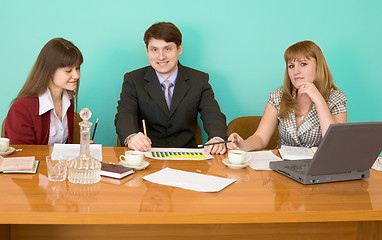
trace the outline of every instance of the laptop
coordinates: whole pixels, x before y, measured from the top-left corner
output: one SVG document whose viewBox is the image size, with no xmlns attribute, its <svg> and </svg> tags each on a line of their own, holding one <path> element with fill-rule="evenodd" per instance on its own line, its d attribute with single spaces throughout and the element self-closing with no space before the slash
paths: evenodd
<svg viewBox="0 0 382 240">
<path fill-rule="evenodd" d="M 308 160 L 280 161 L 270 162 L 270 168 L 275 171 L 284 175 L 302 184 L 315 184 L 369 178 L 369 170 L 381 152 L 382 148 L 382 122 L 365 122 L 363 123 L 352 123 L 334 124 L 330 125 L 313 158 Z"/>
</svg>

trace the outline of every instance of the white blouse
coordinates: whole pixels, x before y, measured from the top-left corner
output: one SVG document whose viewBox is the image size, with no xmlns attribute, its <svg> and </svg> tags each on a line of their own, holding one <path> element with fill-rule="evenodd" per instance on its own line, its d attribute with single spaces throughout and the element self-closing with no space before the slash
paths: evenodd
<svg viewBox="0 0 382 240">
<path fill-rule="evenodd" d="M 48 145 L 52 145 L 55 143 L 66 143 L 68 139 L 68 128 L 67 111 L 71 104 L 69 95 L 65 89 L 62 96 L 62 122 L 58 117 L 55 111 L 54 106 L 53 99 L 48 88 L 43 94 L 39 96 L 39 115 L 41 115 L 49 111 L 50 111 L 50 123 L 49 136 Z"/>
</svg>

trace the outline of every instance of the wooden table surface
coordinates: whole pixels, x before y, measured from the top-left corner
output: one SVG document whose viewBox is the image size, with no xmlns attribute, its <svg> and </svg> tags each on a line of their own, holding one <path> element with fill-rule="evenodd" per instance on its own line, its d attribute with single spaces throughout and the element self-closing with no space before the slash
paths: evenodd
<svg viewBox="0 0 382 240">
<path fill-rule="evenodd" d="M 0 174 L 0 224 L 6 225 L 19 224 L 107 224 L 132 224 L 136 225 L 145 224 L 168 224 L 172 225 L 183 224 L 226 224 L 283 223 L 362 222 L 374 221 L 379 223 L 382 219 L 382 173 L 370 169 L 370 179 L 325 184 L 311 185 L 305 186 L 273 171 L 256 171 L 248 167 L 244 169 L 234 170 L 225 166 L 222 161 L 226 155 L 216 155 L 213 160 L 193 161 L 169 161 L 145 159 L 151 163 L 147 168 L 121 180 L 103 177 L 99 183 L 90 185 L 79 185 L 68 182 L 52 182 L 48 181 L 45 158 L 53 149 L 48 146 L 37 146 L 15 145 L 16 149 L 24 149 L 14 153 L 8 157 L 33 156 L 41 162 L 37 174 Z M 165 167 L 238 180 L 218 193 L 204 193 L 151 183 L 141 178 Z M 118 157 L 127 149 L 121 147 L 103 147 L 103 161 L 118 163 Z"/>
</svg>

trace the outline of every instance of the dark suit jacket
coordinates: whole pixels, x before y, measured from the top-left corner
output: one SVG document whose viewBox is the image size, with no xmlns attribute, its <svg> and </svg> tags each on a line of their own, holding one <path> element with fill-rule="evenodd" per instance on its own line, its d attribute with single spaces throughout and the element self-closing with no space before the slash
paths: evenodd
<svg viewBox="0 0 382 240">
<path fill-rule="evenodd" d="M 150 66 L 145 67 L 125 74 L 122 90 L 118 104 L 115 122 L 116 130 L 121 144 L 132 133 L 142 132 L 142 119 L 145 119 L 148 137 L 152 140 L 152 147 L 196 147 L 196 141 L 194 137 L 197 125 L 197 120 L 198 112 L 200 113 L 204 128 L 210 138 L 215 137 L 220 137 L 227 140 L 226 127 L 226 116 L 221 112 L 210 84 L 208 82 L 209 78 L 208 74 L 186 67 L 178 64 L 178 74 L 169 111 L 165 99 L 164 94 L 154 69 Z"/>
<path fill-rule="evenodd" d="M 21 144 L 44 145 L 48 145 L 50 125 L 50 111 L 47 112 L 39 116 L 39 97 L 24 97 L 26 98 L 21 98 L 14 101 L 7 115 L 5 125 L 5 137 L 10 139 L 10 144 Z M 68 144 L 72 143 L 73 137 L 73 132 L 74 110 L 73 101 L 67 111 L 68 127 Z"/>
</svg>

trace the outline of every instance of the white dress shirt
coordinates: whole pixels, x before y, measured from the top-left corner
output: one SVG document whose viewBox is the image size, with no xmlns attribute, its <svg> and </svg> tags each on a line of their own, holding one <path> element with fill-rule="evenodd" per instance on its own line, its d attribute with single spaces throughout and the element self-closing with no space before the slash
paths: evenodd
<svg viewBox="0 0 382 240">
<path fill-rule="evenodd" d="M 49 136 L 48 145 L 52 145 L 55 143 L 66 143 L 68 138 L 68 128 L 67 111 L 71 104 L 69 95 L 66 90 L 63 91 L 62 98 L 62 122 L 58 117 L 55 111 L 54 106 L 53 99 L 48 88 L 43 94 L 39 96 L 39 115 L 41 115 L 49 111 L 50 111 L 50 123 Z"/>
</svg>

